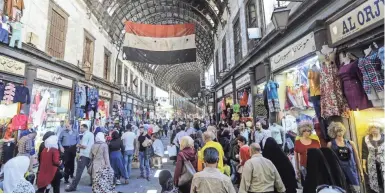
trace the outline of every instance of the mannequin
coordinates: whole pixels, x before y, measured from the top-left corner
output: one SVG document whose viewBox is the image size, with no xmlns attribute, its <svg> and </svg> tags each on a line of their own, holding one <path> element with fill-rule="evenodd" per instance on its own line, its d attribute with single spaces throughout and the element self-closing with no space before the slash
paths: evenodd
<svg viewBox="0 0 385 194">
<path fill-rule="evenodd" d="M 342 123 L 338 122 L 331 122 L 328 128 L 328 135 L 332 138 L 332 142 L 328 142 L 327 147 L 331 148 L 335 152 L 338 157 L 339 162 L 342 169 L 345 175 L 347 180 L 347 184 L 348 184 L 351 190 L 347 192 L 352 192 L 356 193 L 360 192 L 360 184 L 358 172 L 360 172 L 361 180 L 363 180 L 363 173 L 361 169 L 360 159 L 359 161 L 357 149 L 354 142 L 351 141 L 344 138 L 345 132 L 346 134 L 346 129 Z"/>
<path fill-rule="evenodd" d="M 363 138 L 362 145 L 362 165 L 364 173 L 368 175 L 368 179 L 370 189 L 378 193 L 384 193 L 384 179 L 385 181 L 384 174 L 385 167 L 384 156 L 385 151 L 384 134 L 384 129 L 381 125 L 376 123 L 373 123 L 368 125 L 368 134 Z M 370 192 L 372 191 L 367 191 Z"/>
</svg>

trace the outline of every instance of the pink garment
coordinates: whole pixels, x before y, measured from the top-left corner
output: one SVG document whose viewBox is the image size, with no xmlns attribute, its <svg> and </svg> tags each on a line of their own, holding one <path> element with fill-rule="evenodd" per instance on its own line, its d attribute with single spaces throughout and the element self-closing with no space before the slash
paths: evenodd
<svg viewBox="0 0 385 194">
<path fill-rule="evenodd" d="M 25 115 L 23 114 L 19 114 L 15 116 L 12 119 L 12 130 L 23 130 L 27 129 L 27 125 L 28 117 Z"/>
<path fill-rule="evenodd" d="M 15 95 L 15 91 L 16 89 L 14 84 L 12 83 L 8 83 L 5 88 L 5 90 L 3 100 L 6 101 L 6 104 L 10 104 L 14 102 L 13 101 Z"/>
</svg>

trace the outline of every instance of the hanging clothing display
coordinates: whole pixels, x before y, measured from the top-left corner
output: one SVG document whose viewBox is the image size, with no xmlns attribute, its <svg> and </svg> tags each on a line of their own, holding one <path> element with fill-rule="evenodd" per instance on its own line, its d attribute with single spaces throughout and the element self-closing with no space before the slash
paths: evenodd
<svg viewBox="0 0 385 194">
<path fill-rule="evenodd" d="M 374 141 L 372 136 L 370 135 L 366 135 L 363 140 L 362 143 L 362 159 L 365 159 L 367 161 L 367 165 L 369 181 L 369 185 L 372 190 L 378 193 L 382 193 L 384 192 L 385 178 L 385 157 L 384 159 L 385 151 L 384 134 L 381 134 L 381 136 L 380 140 L 376 141 Z"/>
<path fill-rule="evenodd" d="M 15 115 L 12 119 L 12 130 L 23 130 L 28 129 L 27 124 L 28 120 L 28 116 L 23 114 L 17 114 L 19 115 Z"/>
<path fill-rule="evenodd" d="M 382 73 L 381 75 L 380 64 L 380 59 L 378 58 L 378 54 L 379 53 L 375 52 L 370 55 L 366 57 L 360 58 L 358 62 L 358 67 L 363 75 L 363 87 L 365 91 L 368 96 L 371 94 L 371 88 L 373 88 L 375 92 L 380 93 L 384 91 L 384 77 Z"/>
<path fill-rule="evenodd" d="M 248 95 L 247 91 L 244 91 L 240 101 L 240 106 L 247 106 L 248 99 Z"/>
<path fill-rule="evenodd" d="M 19 102 L 23 104 L 26 103 L 26 104 L 30 104 L 30 96 L 29 89 L 26 87 L 22 85 L 18 85 L 20 86 L 16 86 L 15 91 L 15 95 L 13 101 L 15 103 Z"/>
<path fill-rule="evenodd" d="M 7 0 L 6 12 L 5 13 L 11 18 L 17 18 L 18 15 L 21 19 L 21 14 L 24 9 L 25 9 L 24 0 Z"/>
<path fill-rule="evenodd" d="M 279 102 L 277 88 L 278 90 L 279 85 L 278 83 L 271 80 L 266 84 L 265 88 L 268 102 L 269 111 L 272 112 L 278 112 L 280 111 L 280 107 Z"/>
<path fill-rule="evenodd" d="M 346 98 L 350 109 L 354 110 L 358 109 L 361 110 L 373 107 L 371 103 L 368 99 L 367 95 L 366 95 L 361 83 L 362 77 L 360 71 L 358 67 L 358 61 L 355 61 L 349 64 L 342 64 L 339 71 L 338 75 L 343 83 L 342 85 L 343 91 L 344 94 Z"/>
<path fill-rule="evenodd" d="M 8 18 L 5 16 L 0 16 L 1 23 L 0 24 L 0 42 L 7 44 L 9 43 L 9 37 L 10 29 L 8 21 Z M 0 0 L 0 2 L 2 1 L 4 0 Z M 2 8 L 1 6 L 0 9 Z"/>
<path fill-rule="evenodd" d="M 12 103 L 14 98 L 16 89 L 14 84 L 12 83 L 8 83 L 5 88 L 3 100 L 7 102 L 5 103 L 8 104 Z"/>
<path fill-rule="evenodd" d="M 343 116 L 348 117 L 345 112 L 348 107 L 346 102 L 344 98 L 343 99 L 342 88 L 341 83 L 337 76 L 338 71 L 335 62 L 336 52 L 333 50 L 332 52 L 325 54 L 321 52 L 318 52 L 318 56 L 321 63 L 321 68 L 322 67 L 320 84 L 321 88 L 321 94 L 326 94 L 321 96 L 321 116 L 325 118 L 332 116 Z"/>
<path fill-rule="evenodd" d="M 235 104 L 234 106 L 233 104 L 233 112 L 235 113 L 239 113 L 240 111 L 240 105 L 239 104 Z"/>
<path fill-rule="evenodd" d="M 320 84 L 320 75 L 321 77 L 319 70 L 315 68 L 310 69 L 308 73 L 309 84 L 310 90 L 310 96 L 317 96 L 321 95 Z"/>
</svg>

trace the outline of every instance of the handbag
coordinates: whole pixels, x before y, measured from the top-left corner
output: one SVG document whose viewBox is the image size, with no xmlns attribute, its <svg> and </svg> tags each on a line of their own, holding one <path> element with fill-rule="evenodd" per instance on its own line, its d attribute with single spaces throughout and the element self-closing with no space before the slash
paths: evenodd
<svg viewBox="0 0 385 194">
<path fill-rule="evenodd" d="M 186 159 L 182 153 L 181 155 L 183 158 L 184 164 L 182 172 L 182 174 L 179 179 L 178 184 L 179 187 L 187 184 L 192 180 L 194 175 L 196 172 L 195 168 L 193 166 L 189 160 L 186 160 Z"/>
<path fill-rule="evenodd" d="M 90 162 L 87 167 L 87 171 L 89 175 L 92 175 L 93 167 L 93 161 L 95 157 L 92 157 L 92 158 Z M 96 156 L 98 153 L 101 146 L 100 144 L 95 155 Z"/>
<path fill-rule="evenodd" d="M 138 158 L 135 156 L 132 161 L 132 169 L 139 169 L 140 165 Z"/>
</svg>

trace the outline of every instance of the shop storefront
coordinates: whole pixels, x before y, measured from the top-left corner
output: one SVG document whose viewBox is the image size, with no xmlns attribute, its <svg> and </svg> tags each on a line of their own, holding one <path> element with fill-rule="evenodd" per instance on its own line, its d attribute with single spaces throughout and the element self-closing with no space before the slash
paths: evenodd
<svg viewBox="0 0 385 194">
<path fill-rule="evenodd" d="M 127 114 L 128 120 L 130 121 L 132 120 L 133 112 L 133 99 L 128 97 L 127 98 L 126 104 Z"/>
<path fill-rule="evenodd" d="M 38 137 L 40 137 L 48 131 L 56 132 L 56 127 L 60 125 L 60 120 L 69 120 L 70 111 L 71 105 L 73 81 L 70 79 L 56 73 L 53 73 L 43 69 L 38 68 L 35 81 L 32 88 L 30 109 L 29 114 L 29 124 L 37 129 Z M 38 138 L 37 140 L 39 143 L 40 141 Z"/>
<path fill-rule="evenodd" d="M 110 116 L 111 100 L 112 96 L 110 91 L 102 90 L 104 89 L 99 89 L 98 92 L 99 92 L 98 109 L 97 115 L 96 118 L 100 121 L 99 124 L 101 126 L 105 126 L 106 122 L 107 123 Z"/>
<path fill-rule="evenodd" d="M 353 3 L 346 9 L 338 13 L 326 21 L 327 26 L 329 46 L 329 51 L 335 55 L 339 69 L 337 76 L 341 79 L 342 93 L 346 100 L 347 105 L 350 110 L 349 114 L 350 118 L 349 123 L 351 139 L 356 143 L 359 150 L 360 158 L 366 162 L 367 166 L 362 166 L 368 171 L 368 177 L 365 177 L 366 181 L 366 192 L 384 192 L 378 187 L 379 183 L 376 179 L 369 179 L 369 177 L 378 176 L 385 176 L 372 167 L 375 162 L 372 142 L 371 138 L 375 135 L 373 128 L 383 128 L 385 124 L 384 113 L 384 1 L 358 1 Z M 381 143 L 377 142 L 380 148 Z M 383 136 L 383 131 L 380 130 Z"/>
<path fill-rule="evenodd" d="M 118 120 L 120 124 L 123 124 L 123 111 L 122 100 L 122 96 L 119 94 L 114 93 L 113 95 L 112 110 L 111 117 L 113 121 L 114 121 Z"/>
<path fill-rule="evenodd" d="M 220 104 L 221 110 L 222 111 L 220 117 L 220 118 L 230 124 L 233 118 L 232 119 L 233 113 L 233 109 L 232 109 L 234 104 L 233 93 L 233 87 L 232 83 L 230 83 L 224 87 L 223 90 L 223 97 L 220 99 L 221 105 Z"/>
<path fill-rule="evenodd" d="M 221 120 L 221 116 L 220 118 L 222 111 L 222 109 L 223 105 L 222 107 L 223 101 L 222 102 L 223 93 L 223 89 L 219 89 L 216 93 L 215 98 L 216 96 L 216 102 L 217 104 L 216 109 L 215 113 L 216 111 L 215 117 L 216 115 L 216 120 L 219 121 Z"/>
</svg>

